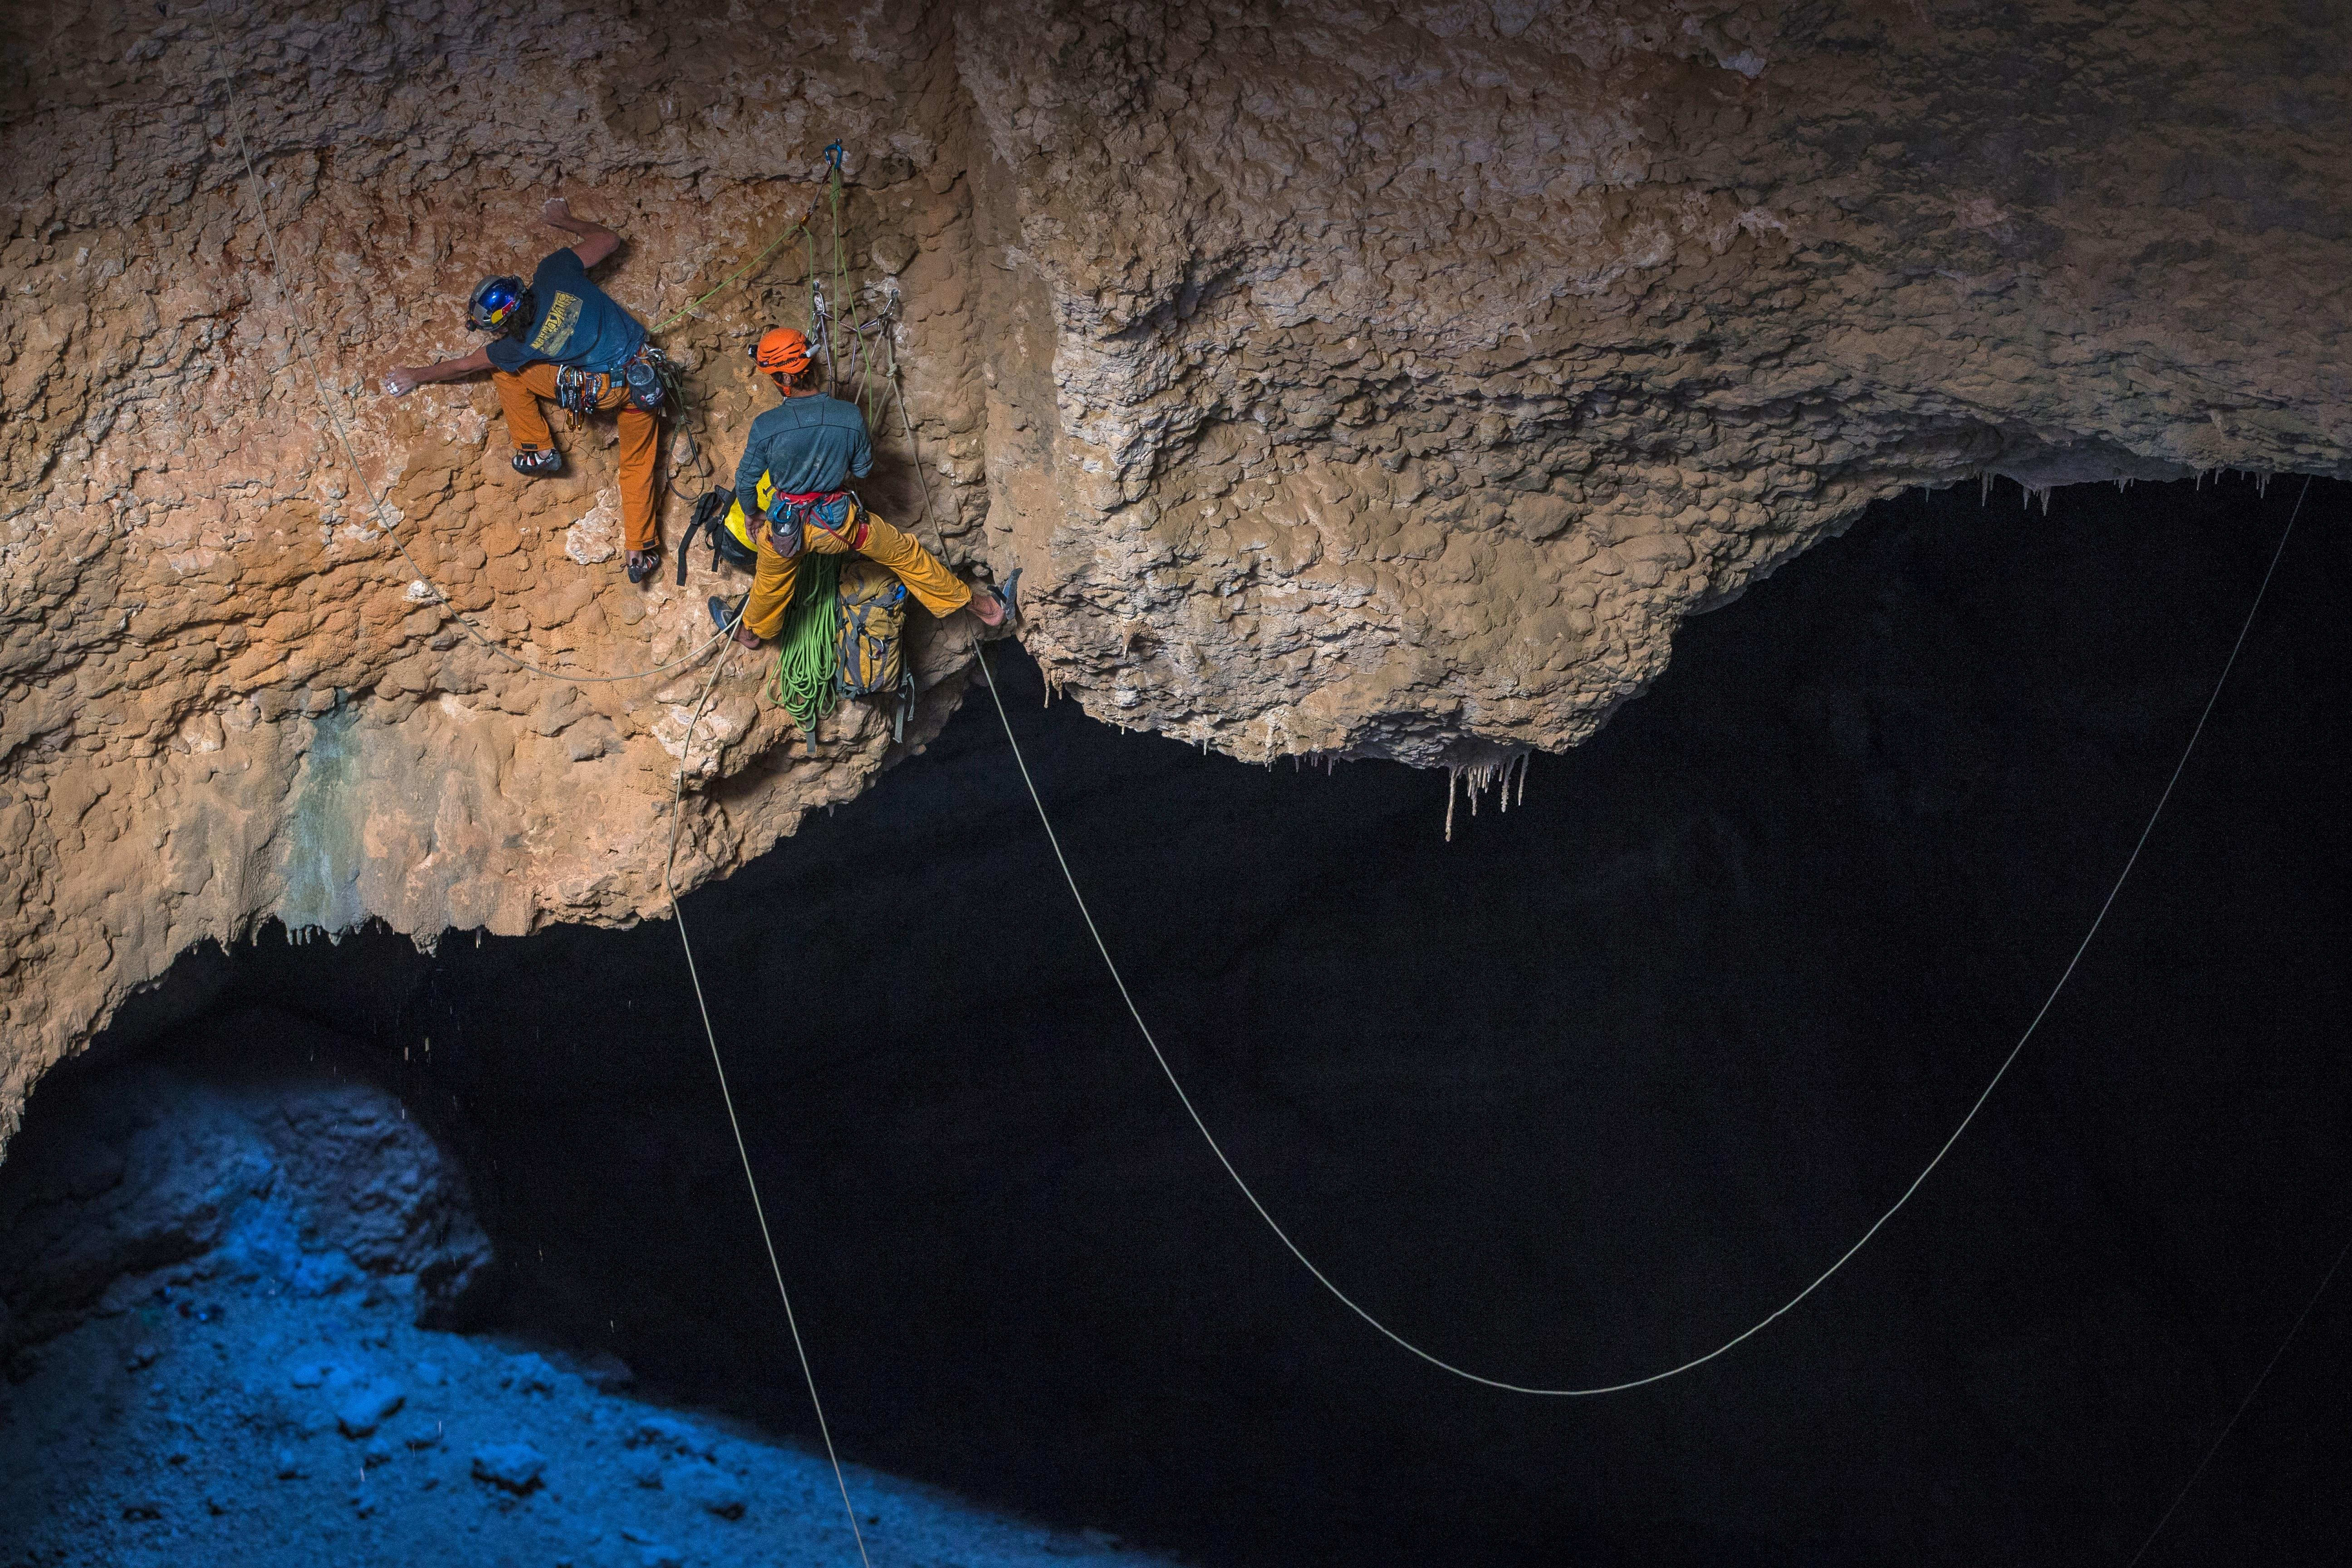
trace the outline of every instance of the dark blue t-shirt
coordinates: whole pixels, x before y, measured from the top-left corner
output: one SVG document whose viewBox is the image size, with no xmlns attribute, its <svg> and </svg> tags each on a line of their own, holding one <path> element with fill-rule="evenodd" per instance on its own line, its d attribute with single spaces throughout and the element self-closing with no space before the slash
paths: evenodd
<svg viewBox="0 0 2352 1568">
<path fill-rule="evenodd" d="M 549 362 L 594 371 L 614 371 L 644 344 L 646 330 L 591 280 L 575 250 L 567 247 L 548 256 L 539 264 L 530 284 L 534 315 L 528 331 L 520 337 L 503 334 L 485 346 L 494 367 L 512 374 L 533 363 Z"/>
</svg>

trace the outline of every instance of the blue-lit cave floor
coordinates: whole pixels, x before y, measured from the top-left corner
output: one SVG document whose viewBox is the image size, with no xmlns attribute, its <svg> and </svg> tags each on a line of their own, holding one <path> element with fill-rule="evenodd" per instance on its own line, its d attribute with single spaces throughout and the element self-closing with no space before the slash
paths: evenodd
<svg viewBox="0 0 2352 1568">
<path fill-rule="evenodd" d="M 730 1423 L 597 1388 L 598 1369 L 572 1370 L 516 1343 L 413 1328 L 399 1300 L 356 1285 L 328 1296 L 298 1296 L 260 1282 L 153 1290 L 43 1345 L 16 1368 L 25 1382 L 0 1391 L 0 1556 L 6 1564 L 461 1564 L 655 1568 L 659 1564 L 853 1564 L 857 1559 L 824 1457 Z M 1107 1538 L 1052 1531 L 976 1509 L 942 1492 L 853 1467 L 848 1481 L 877 1565 L 1151 1563 Z"/>
<path fill-rule="evenodd" d="M 236 1009 L 184 1035 L 160 1057 L 100 1049 L 51 1077 L 0 1176 L 0 1567 L 463 1563 L 468 1568 L 658 1568 L 662 1564 L 850 1564 L 858 1561 L 829 1466 L 801 1440 L 652 1402 L 618 1357 L 445 1331 L 478 1322 L 503 1267 L 478 1218 L 474 1189 L 441 1142 L 341 1036 L 269 1006 Z M 1119 1557 L 1110 1538 L 1048 1532 L 902 1480 L 857 1468 L 849 1480 L 876 1565 L 980 1567 Z M 755 1354 L 782 1359 L 740 1374 L 756 1382 L 794 1368 L 780 1312 Z"/>
</svg>

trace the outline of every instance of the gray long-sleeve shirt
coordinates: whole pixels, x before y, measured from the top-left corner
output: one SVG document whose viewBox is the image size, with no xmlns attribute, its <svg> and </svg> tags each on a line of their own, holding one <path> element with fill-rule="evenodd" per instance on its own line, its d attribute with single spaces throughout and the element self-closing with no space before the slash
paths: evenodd
<svg viewBox="0 0 2352 1568">
<path fill-rule="evenodd" d="M 749 515 L 757 516 L 756 495 L 758 480 L 764 470 L 777 491 L 800 494 L 838 490 L 848 478 L 865 478 L 872 468 L 872 453 L 864 418 L 856 405 L 820 394 L 791 397 L 758 416 L 752 426 L 736 472 L 734 491 Z"/>
</svg>

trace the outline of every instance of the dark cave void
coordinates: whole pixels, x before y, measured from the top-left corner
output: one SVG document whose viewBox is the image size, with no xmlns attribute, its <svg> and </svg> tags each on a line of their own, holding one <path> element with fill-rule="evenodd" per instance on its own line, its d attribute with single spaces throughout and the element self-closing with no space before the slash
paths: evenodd
<svg viewBox="0 0 2352 1568">
<path fill-rule="evenodd" d="M 2347 485 L 2316 484 L 2205 738 L 2104 931 L 2007 1083 L 1921 1195 L 1840 1277 L 1768 1332 L 1692 1376 L 1603 1402 L 1524 1401 L 1447 1380 L 1391 1348 L 1316 1290 L 1224 1182 L 1136 1038 L 1070 905 L 985 701 L 971 700 L 929 753 L 686 907 L 786 1273 L 842 1444 L 862 1459 L 1220 1563 L 2050 1563 L 2127 1558 L 2241 1397 L 2352 1226 L 2352 1061 L 2345 1050 Z M 1044 706 L 1034 668 L 999 657 L 1014 721 L 1108 941 L 1203 1114 L 1293 1236 L 1353 1296 L 1434 1352 L 1508 1379 L 1582 1383 L 1643 1373 L 1712 1346 L 1786 1299 L 1858 1236 L 1945 1139 L 2048 992 L 2137 838 L 2237 633 L 2301 481 L 2062 490 L 2047 514 L 1958 491 L 1893 502 L 1680 636 L 1672 668 L 1584 749 L 1535 761 L 1522 806 L 1442 823 L 1444 778 L 1380 764 L 1255 769 Z M 258 1002 L 332 1029 L 460 1154 L 499 1256 L 488 1321 L 625 1360 L 646 1382 L 804 1431 L 806 1412 L 672 928 L 658 924 L 414 950 L 390 935 L 191 956 L 107 1049 L 166 1053 Z M 2311 1561 L 2345 1531 L 2350 1289 L 2324 1300 L 2149 1562 Z"/>
</svg>

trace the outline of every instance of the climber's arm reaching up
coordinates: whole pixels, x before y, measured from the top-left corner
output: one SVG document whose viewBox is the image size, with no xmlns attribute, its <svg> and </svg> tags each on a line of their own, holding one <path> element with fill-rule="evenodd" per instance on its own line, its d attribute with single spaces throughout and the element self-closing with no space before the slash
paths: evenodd
<svg viewBox="0 0 2352 1568">
<path fill-rule="evenodd" d="M 564 198 L 554 198 L 546 203 L 542 210 L 543 222 L 579 237 L 579 241 L 572 247 L 584 268 L 592 268 L 613 255 L 620 246 L 620 237 L 613 230 L 573 216 Z"/>
</svg>

